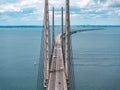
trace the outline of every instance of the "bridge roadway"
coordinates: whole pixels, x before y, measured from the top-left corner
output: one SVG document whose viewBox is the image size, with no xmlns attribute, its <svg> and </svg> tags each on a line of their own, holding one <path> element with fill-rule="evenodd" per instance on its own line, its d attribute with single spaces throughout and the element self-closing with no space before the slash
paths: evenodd
<svg viewBox="0 0 120 90">
<path fill-rule="evenodd" d="M 49 75 L 50 73 L 50 77 L 49 78 L 47 90 L 69 90 L 67 88 L 67 84 L 66 79 L 65 70 L 63 58 L 62 50 L 61 35 L 61 34 L 56 37 L 54 49 L 52 59 L 50 70 Z"/>
</svg>

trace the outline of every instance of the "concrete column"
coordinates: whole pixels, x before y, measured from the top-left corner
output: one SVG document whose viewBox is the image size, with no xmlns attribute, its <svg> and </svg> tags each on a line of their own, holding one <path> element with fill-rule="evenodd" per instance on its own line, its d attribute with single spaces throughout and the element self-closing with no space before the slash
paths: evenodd
<svg viewBox="0 0 120 90">
<path fill-rule="evenodd" d="M 66 38 L 65 36 L 66 39 L 65 46 L 66 44 L 65 49 L 65 62 L 66 74 L 68 80 L 69 74 L 70 65 L 69 67 L 70 62 L 70 18 L 69 14 L 70 16 L 69 9 L 69 0 L 66 0 L 66 36 L 65 34 Z"/>
<path fill-rule="evenodd" d="M 45 0 L 45 4 L 44 13 L 44 79 L 45 81 L 43 82 L 47 83 L 49 76 L 49 18 L 48 5 L 48 0 Z"/>
<path fill-rule="evenodd" d="M 62 50 L 63 48 L 63 7 L 61 7 L 61 25 L 62 37 Z"/>
<path fill-rule="evenodd" d="M 54 6 L 52 9 L 53 13 L 52 11 L 52 51 L 54 46 L 55 41 L 54 38 L 55 40 L 54 35 Z"/>
</svg>

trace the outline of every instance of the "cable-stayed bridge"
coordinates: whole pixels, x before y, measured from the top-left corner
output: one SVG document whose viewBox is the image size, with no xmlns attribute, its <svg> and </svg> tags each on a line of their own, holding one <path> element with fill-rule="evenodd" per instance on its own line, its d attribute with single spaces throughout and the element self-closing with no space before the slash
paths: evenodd
<svg viewBox="0 0 120 90">
<path fill-rule="evenodd" d="M 80 32 L 86 31 L 90 31 L 92 29 L 85 30 L 87 29 L 72 31 L 70 31 L 70 19 L 69 4 L 69 0 L 66 0 L 65 24 L 65 29 L 64 31 L 63 24 L 63 8 L 61 8 L 61 32 L 55 39 L 54 34 L 54 6 L 52 10 L 53 11 L 52 16 L 52 40 L 50 37 L 49 20 L 49 8 L 48 10 L 49 5 L 48 0 L 45 0 L 44 17 L 44 26 L 42 32 L 41 44 L 40 55 L 38 71 L 38 75 L 37 90 L 75 90 L 74 74 L 74 70 L 72 58 L 72 51 L 71 40 L 70 36 L 75 33 Z M 97 30 L 99 29 L 94 29 Z M 92 30 L 94 30 L 93 28 Z M 51 40 L 53 41 L 50 41 Z"/>
<path fill-rule="evenodd" d="M 75 90 L 74 87 L 74 68 L 72 66 L 72 62 L 71 55 L 72 57 L 70 42 L 70 25 L 69 8 L 69 0 L 66 0 L 66 18 L 65 23 L 66 21 L 65 30 L 64 32 L 63 25 L 63 8 L 61 8 L 61 34 L 59 34 L 55 39 L 54 36 L 54 9 L 53 7 L 52 20 L 52 48 L 51 45 L 50 38 L 49 21 L 49 5 L 48 0 L 45 0 L 44 17 L 44 28 L 42 32 L 41 48 L 40 53 L 40 58 L 38 71 L 38 75 L 37 90 Z"/>
</svg>

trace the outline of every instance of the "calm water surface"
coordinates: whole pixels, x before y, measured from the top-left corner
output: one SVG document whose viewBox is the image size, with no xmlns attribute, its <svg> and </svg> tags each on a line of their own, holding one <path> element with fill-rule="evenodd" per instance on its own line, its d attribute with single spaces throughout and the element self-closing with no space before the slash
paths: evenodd
<svg viewBox="0 0 120 90">
<path fill-rule="evenodd" d="M 93 27 L 89 26 L 85 27 L 79 26 L 72 26 L 72 30 L 74 30 L 82 28 L 86 29 L 89 28 L 93 29 L 96 28 L 104 28 L 104 30 L 88 31 L 80 33 L 77 33 L 72 36 L 72 40 L 73 56 L 74 60 L 75 78 L 76 90 L 120 90 L 120 27 Z M 38 63 L 40 51 L 40 47 L 41 33 L 42 28 L 38 27 L 34 28 L 22 28 L 18 27 L 20 28 L 0 28 L 0 90 L 35 90 L 37 85 L 37 79 Z M 56 27 L 56 36 L 60 31 L 60 27 Z M 36 60 L 37 64 L 35 66 L 34 63 Z"/>
</svg>

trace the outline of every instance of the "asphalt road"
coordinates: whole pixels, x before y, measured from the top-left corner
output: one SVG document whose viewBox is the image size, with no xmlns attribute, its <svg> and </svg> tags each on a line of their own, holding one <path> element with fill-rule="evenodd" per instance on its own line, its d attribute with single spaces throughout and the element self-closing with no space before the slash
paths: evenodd
<svg viewBox="0 0 120 90">
<path fill-rule="evenodd" d="M 49 79 L 48 86 L 47 90 L 67 90 L 67 85 L 65 71 L 63 57 L 62 53 L 61 38 L 60 39 L 61 35 L 59 35 L 56 37 L 54 50 L 52 59 L 50 71 L 50 75 Z"/>
</svg>

